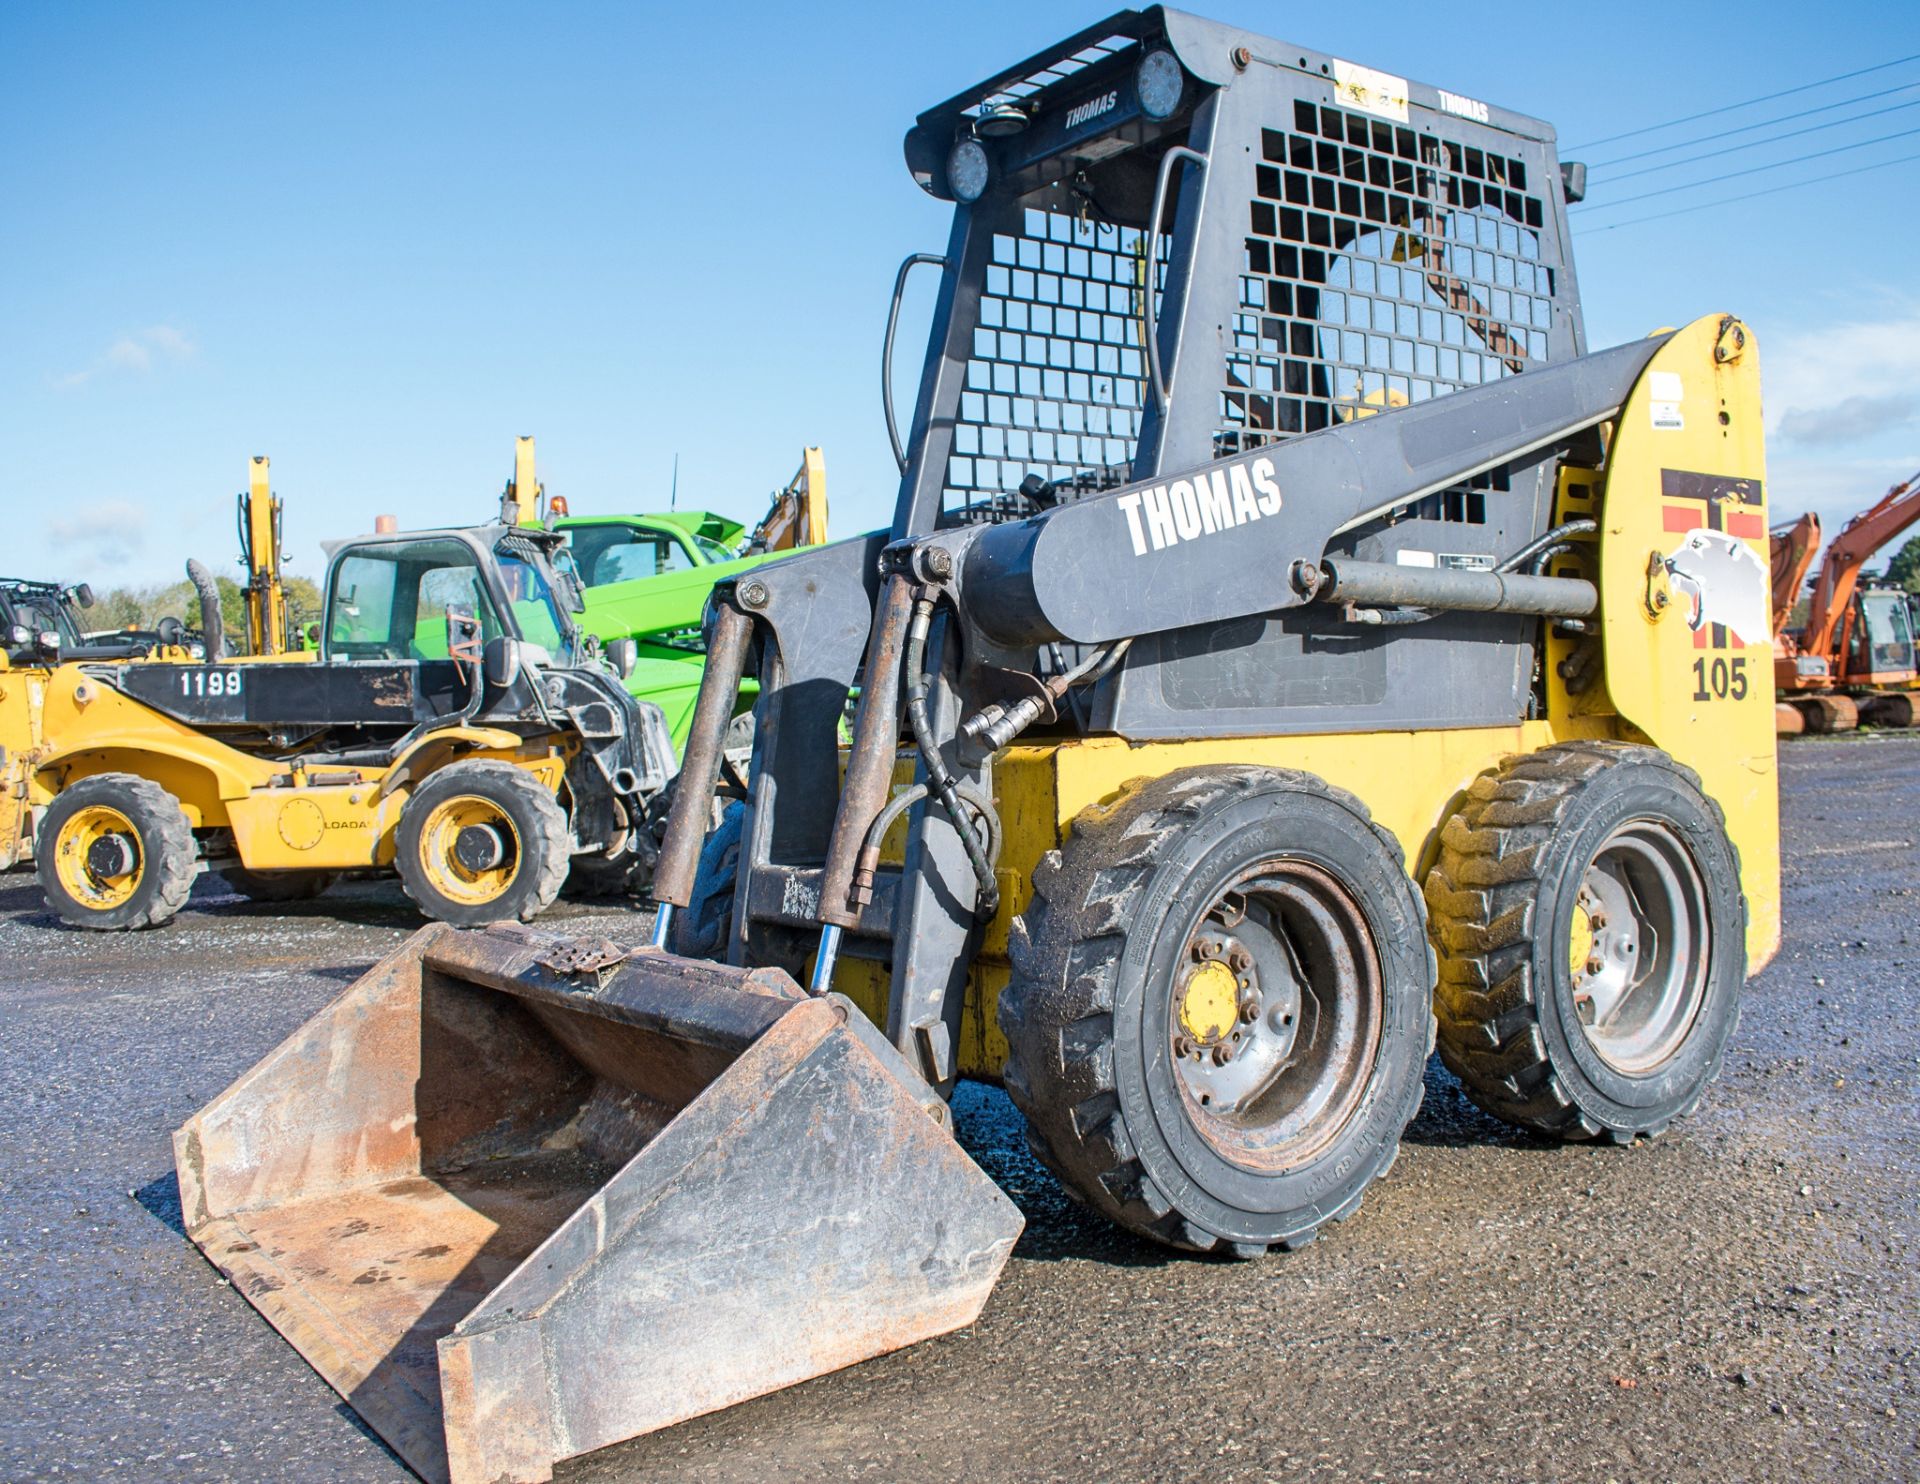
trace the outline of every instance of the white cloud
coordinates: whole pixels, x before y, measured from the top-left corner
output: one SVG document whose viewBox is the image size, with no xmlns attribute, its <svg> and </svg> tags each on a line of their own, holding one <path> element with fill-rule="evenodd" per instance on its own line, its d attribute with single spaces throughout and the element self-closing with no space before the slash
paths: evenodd
<svg viewBox="0 0 1920 1484">
<path fill-rule="evenodd" d="M 197 351 L 197 346 L 185 332 L 171 325 L 159 324 L 118 338 L 87 368 L 54 376 L 54 385 L 63 388 L 76 388 L 108 372 L 150 373 L 158 366 L 191 360 Z"/>
<path fill-rule="evenodd" d="M 1768 502 L 1771 521 L 1781 524 L 1810 509 L 1818 514 L 1828 537 L 1892 486 L 1920 471 L 1920 391 L 1920 307 L 1910 297 L 1887 295 L 1880 315 L 1763 338 L 1761 349 L 1768 434 Z"/>
<path fill-rule="evenodd" d="M 1769 433 L 1803 443 L 1857 442 L 1898 433 L 1920 420 L 1920 400 L 1906 390 L 1920 384 L 1920 305 L 1898 298 L 1889 302 L 1886 313 L 1869 320 L 1833 324 L 1766 339 L 1762 345 L 1764 393 Z"/>
<path fill-rule="evenodd" d="M 1777 420 L 1777 436 L 1788 442 L 1811 445 L 1852 445 L 1910 426 L 1920 414 L 1920 394 L 1896 393 L 1884 396 L 1853 395 L 1823 408 L 1789 408 Z"/>
<path fill-rule="evenodd" d="M 1836 535 L 1847 520 L 1879 499 L 1889 488 L 1920 471 L 1920 441 L 1884 457 L 1866 456 L 1799 455 L 1775 449 L 1768 454 L 1768 516 L 1773 525 L 1785 524 L 1811 508 L 1820 518 L 1825 536 Z"/>
<path fill-rule="evenodd" d="M 70 514 L 49 519 L 45 525 L 46 543 L 56 551 L 73 558 L 76 570 L 101 573 L 100 581 L 110 586 L 116 579 L 112 569 L 128 564 L 144 549 L 147 531 L 147 512 L 140 506 L 123 499 L 109 499 L 89 504 Z"/>
</svg>

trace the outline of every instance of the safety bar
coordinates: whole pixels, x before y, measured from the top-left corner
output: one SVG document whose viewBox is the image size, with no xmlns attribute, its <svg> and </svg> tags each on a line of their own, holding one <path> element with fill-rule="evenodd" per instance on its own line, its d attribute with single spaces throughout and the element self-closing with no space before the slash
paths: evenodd
<svg viewBox="0 0 1920 1484">
<path fill-rule="evenodd" d="M 1176 146 L 1169 149 L 1162 158 L 1158 171 L 1149 225 L 1143 274 L 1143 331 L 1147 352 L 1151 383 L 1159 413 L 1164 415 L 1169 405 L 1171 387 L 1164 373 L 1159 352 L 1156 320 L 1154 275 L 1157 263 L 1161 220 L 1173 167 L 1181 158 L 1190 161 L 1204 172 L 1208 162 L 1204 155 L 1186 146 Z"/>
<path fill-rule="evenodd" d="M 893 397 L 892 374 L 893 354 L 899 315 L 906 281 L 912 269 L 919 265 L 947 267 L 947 259 L 941 255 L 926 253 L 915 253 L 906 258 L 899 268 L 893 290 L 883 348 L 882 383 L 883 406 L 888 433 L 893 453 L 901 473 L 906 473 L 909 462 L 898 431 Z"/>
</svg>

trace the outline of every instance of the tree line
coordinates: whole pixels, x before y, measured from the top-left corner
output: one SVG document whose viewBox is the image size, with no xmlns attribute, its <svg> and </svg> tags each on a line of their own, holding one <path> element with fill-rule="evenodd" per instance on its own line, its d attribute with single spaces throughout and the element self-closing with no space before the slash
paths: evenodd
<svg viewBox="0 0 1920 1484">
<path fill-rule="evenodd" d="M 131 585 L 95 590 L 95 604 L 77 615 L 87 633 L 105 633 L 123 630 L 153 631 L 162 619 L 172 617 L 194 631 L 200 627 L 199 598 L 189 581 L 166 584 Z M 245 652 L 247 628 L 245 601 L 241 584 L 226 575 L 215 576 L 228 652 Z M 322 600 L 318 585 L 307 577 L 287 576 L 282 578 L 296 644 L 304 626 L 321 618 Z"/>
</svg>

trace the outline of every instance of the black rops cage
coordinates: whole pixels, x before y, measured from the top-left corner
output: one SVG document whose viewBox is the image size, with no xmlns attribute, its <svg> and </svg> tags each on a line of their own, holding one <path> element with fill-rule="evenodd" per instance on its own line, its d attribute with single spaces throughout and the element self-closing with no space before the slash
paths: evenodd
<svg viewBox="0 0 1920 1484">
<path fill-rule="evenodd" d="M 1018 519 L 1050 504 L 1515 375 L 1584 350 L 1579 300 L 1566 240 L 1565 197 L 1550 127 L 1486 103 L 1180 13 L 1157 9 L 1115 15 L 921 115 L 904 146 L 916 181 L 957 207 L 903 467 L 896 537 L 967 521 Z M 1386 640 L 1305 611 L 1142 641 L 1099 697 L 1093 724 L 1135 736 L 1193 734 L 1193 710 L 1231 712 L 1234 731 L 1320 731 L 1360 724 L 1458 726 L 1512 718 L 1526 708 L 1534 660 L 1524 620 L 1456 614 Z M 1341 534 L 1335 552 L 1407 565 L 1483 567 L 1542 532 L 1551 513 L 1553 458 L 1486 469 L 1462 485 L 1379 515 Z"/>
</svg>

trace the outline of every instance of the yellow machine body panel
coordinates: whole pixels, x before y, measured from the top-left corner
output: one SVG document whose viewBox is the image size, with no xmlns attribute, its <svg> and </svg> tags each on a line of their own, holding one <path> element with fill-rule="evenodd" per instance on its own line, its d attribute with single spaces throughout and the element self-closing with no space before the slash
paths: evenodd
<svg viewBox="0 0 1920 1484">
<path fill-rule="evenodd" d="M 30 817 L 34 806 L 29 783 L 43 744 L 41 725 L 49 670 L 33 666 L 14 668 L 0 654 L 0 870 L 8 869 L 29 857 L 31 845 Z"/>
<path fill-rule="evenodd" d="M 1755 971 L 1776 953 L 1780 936 L 1780 843 L 1759 352 L 1750 329 L 1731 317 L 1709 317 L 1676 332 L 1643 373 L 1613 432 L 1601 505 L 1601 591 L 1607 686 L 1612 703 L 1634 728 L 1696 772 L 1725 814 L 1728 832 L 1739 851 L 1748 910 L 1748 960 Z"/>
<path fill-rule="evenodd" d="M 83 778 L 125 772 L 153 780 L 179 800 L 192 828 L 231 828 L 242 864 L 249 870 L 337 870 L 391 865 L 395 854 L 395 830 L 412 787 L 453 759 L 506 761 L 524 769 L 557 794 L 564 776 L 566 753 L 546 742 L 528 743 L 512 732 L 486 727 L 451 727 L 427 736 L 385 768 L 296 768 L 285 762 L 254 757 L 124 695 L 72 665 L 55 671 L 0 673 L 0 747 L 17 731 L 35 740 L 15 783 L 26 806 L 43 807 L 62 789 Z M 0 858 L 4 858 L 7 823 L 0 819 Z M 15 689 L 28 719 L 15 718 Z"/>
</svg>

